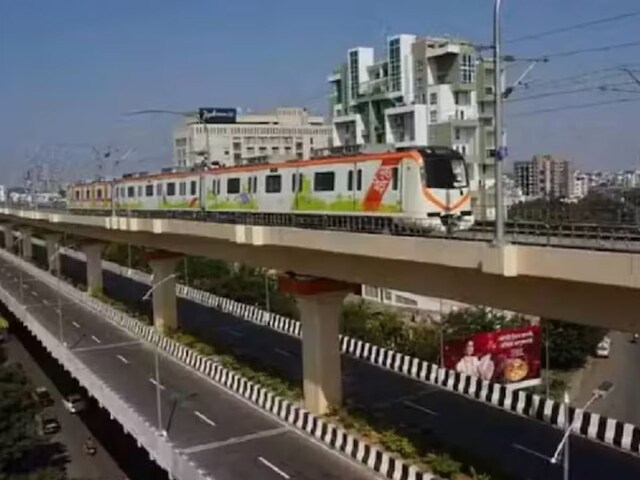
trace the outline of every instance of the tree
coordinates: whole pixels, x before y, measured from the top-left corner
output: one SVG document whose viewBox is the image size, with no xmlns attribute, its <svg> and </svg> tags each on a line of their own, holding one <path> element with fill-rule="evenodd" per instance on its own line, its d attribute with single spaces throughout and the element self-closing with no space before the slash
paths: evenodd
<svg viewBox="0 0 640 480">
<path fill-rule="evenodd" d="M 17 365 L 5 364 L 0 366 L 0 471 L 9 472 L 16 468 L 23 457 L 37 446 L 39 441 L 35 425 L 35 416 L 39 412 L 39 408 L 31 394 L 31 387 L 21 368 Z"/>
<path fill-rule="evenodd" d="M 446 339 L 456 339 L 468 337 L 478 333 L 494 331 L 507 328 L 519 328 L 527 326 L 529 323 L 525 318 L 519 315 L 510 315 L 503 312 L 483 307 L 469 307 L 451 312 L 443 318 L 443 326 Z"/>
<path fill-rule="evenodd" d="M 599 328 L 555 320 L 543 320 L 543 342 L 549 341 L 549 355 L 551 368 L 561 370 L 579 368 L 584 365 L 588 357 L 595 349 L 598 343 L 603 337 L 606 331 Z"/>
</svg>

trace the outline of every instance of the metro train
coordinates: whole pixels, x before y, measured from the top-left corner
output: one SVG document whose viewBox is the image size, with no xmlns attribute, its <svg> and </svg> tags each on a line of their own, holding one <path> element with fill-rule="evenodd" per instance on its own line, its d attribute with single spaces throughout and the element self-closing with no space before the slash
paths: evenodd
<svg viewBox="0 0 640 480">
<path fill-rule="evenodd" d="M 110 181 L 93 181 L 73 184 L 68 187 L 67 200 L 69 210 L 103 213 L 126 211 L 127 215 L 213 219 L 217 221 L 248 221 L 255 223 L 256 219 L 269 219 L 267 223 L 273 224 L 279 220 L 289 225 L 297 217 L 324 219 L 362 219 L 369 221 L 382 218 L 398 225 L 415 225 L 441 230 L 454 226 L 458 229 L 470 228 L 473 223 L 465 158 L 458 152 L 446 147 L 427 147 L 378 153 L 361 153 L 291 161 L 193 169 L 165 169 L 158 173 L 128 174 Z"/>
</svg>

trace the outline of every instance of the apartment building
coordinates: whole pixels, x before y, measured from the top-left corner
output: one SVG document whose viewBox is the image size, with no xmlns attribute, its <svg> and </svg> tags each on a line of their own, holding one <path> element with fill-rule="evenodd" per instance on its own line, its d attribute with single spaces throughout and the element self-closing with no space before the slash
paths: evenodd
<svg viewBox="0 0 640 480">
<path fill-rule="evenodd" d="M 217 162 L 221 165 L 238 165 L 256 157 L 293 158 L 309 158 L 312 150 L 329 147 L 332 128 L 326 125 L 322 116 L 311 115 L 305 108 L 278 108 L 274 112 L 240 114 L 236 109 L 204 108 L 193 114 L 188 116 L 174 129 L 173 136 L 174 163 L 180 166 L 189 166 L 209 161 Z"/>
<path fill-rule="evenodd" d="M 514 169 L 516 185 L 520 188 L 524 196 L 529 199 L 538 198 L 569 198 L 573 196 L 574 182 L 574 176 L 572 166 L 570 161 L 554 157 L 550 155 L 536 155 L 529 161 L 520 161 L 514 163 Z"/>
<path fill-rule="evenodd" d="M 405 34 L 388 37 L 385 55 L 376 60 L 374 48 L 364 47 L 351 48 L 347 53 L 346 60 L 327 78 L 331 88 L 331 102 L 330 109 L 333 146 L 340 146 L 383 143 L 401 147 L 433 145 L 449 146 L 465 154 L 469 164 L 469 174 L 473 205 L 477 218 L 493 217 L 494 153 L 495 144 L 494 119 L 493 62 L 478 57 L 475 47 L 469 42 L 461 39 L 427 37 Z"/>
</svg>

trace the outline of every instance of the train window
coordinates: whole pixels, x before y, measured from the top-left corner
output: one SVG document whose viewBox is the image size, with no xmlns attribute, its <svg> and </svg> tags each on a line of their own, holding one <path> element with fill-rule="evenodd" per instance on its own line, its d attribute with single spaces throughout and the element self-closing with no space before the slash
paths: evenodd
<svg viewBox="0 0 640 480">
<path fill-rule="evenodd" d="M 249 177 L 247 181 L 248 181 L 248 193 L 250 194 L 255 192 L 254 187 L 253 177 Z"/>
<path fill-rule="evenodd" d="M 357 191 L 361 191 L 362 189 L 362 169 L 358 169 L 357 171 L 357 175 L 356 184 L 357 182 L 356 189 Z"/>
<path fill-rule="evenodd" d="M 163 192 L 163 184 L 159 182 L 159 183 L 156 184 L 156 195 L 157 197 L 161 197 Z"/>
<path fill-rule="evenodd" d="M 304 174 L 300 173 L 298 175 L 298 184 L 297 186 L 298 192 L 301 192 L 303 188 L 304 176 Z"/>
<path fill-rule="evenodd" d="M 141 198 L 142 196 L 143 198 L 143 186 L 141 185 L 138 186 L 137 196 Z"/>
<path fill-rule="evenodd" d="M 196 195 L 197 191 L 197 185 L 196 181 L 191 181 L 190 186 L 190 195 Z"/>
<path fill-rule="evenodd" d="M 135 195 L 135 190 L 133 186 L 129 186 L 128 188 L 127 186 L 127 195 L 129 198 L 133 198 Z"/>
<path fill-rule="evenodd" d="M 398 190 L 399 180 L 399 171 L 398 167 L 394 167 L 392 170 L 392 190 L 396 191 Z"/>
<path fill-rule="evenodd" d="M 171 182 L 166 184 L 166 192 L 167 196 L 175 196 L 176 194 L 176 184 L 173 182 Z"/>
<path fill-rule="evenodd" d="M 352 191 L 353 189 L 353 170 L 349 170 L 348 174 L 347 183 L 347 189 L 348 191 Z"/>
<path fill-rule="evenodd" d="M 254 176 L 253 179 L 253 192 L 256 193 L 257 193 L 258 187 L 258 180 L 257 176 Z"/>
<path fill-rule="evenodd" d="M 91 191 L 88 189 L 86 189 L 85 193 L 85 197 L 86 199 L 90 199 L 91 197 Z"/>
<path fill-rule="evenodd" d="M 273 175 L 266 175 L 265 188 L 266 193 L 281 193 L 281 188 L 282 178 L 280 174 Z"/>
<path fill-rule="evenodd" d="M 227 181 L 227 193 L 230 194 L 235 194 L 240 193 L 240 178 L 235 177 L 237 178 L 228 178 Z"/>
<path fill-rule="evenodd" d="M 80 192 L 79 190 L 75 190 L 75 198 L 76 200 L 80 200 Z"/>
<path fill-rule="evenodd" d="M 145 187 L 145 193 L 147 197 L 152 197 L 153 195 L 153 184 L 147 184 Z"/>
<path fill-rule="evenodd" d="M 314 178 L 314 191 L 333 191 L 335 184 L 335 172 L 331 171 L 327 172 L 319 172 L 315 173 Z"/>
<path fill-rule="evenodd" d="M 296 191 L 296 178 L 297 174 L 296 173 L 292 173 L 291 178 L 291 191 L 294 192 Z"/>
<path fill-rule="evenodd" d="M 98 188 L 96 191 L 96 198 L 99 200 L 103 199 L 102 198 L 102 192 L 103 192 L 101 188 Z"/>
<path fill-rule="evenodd" d="M 179 185 L 179 195 L 181 196 L 185 196 L 186 194 L 186 182 L 180 182 Z"/>
</svg>

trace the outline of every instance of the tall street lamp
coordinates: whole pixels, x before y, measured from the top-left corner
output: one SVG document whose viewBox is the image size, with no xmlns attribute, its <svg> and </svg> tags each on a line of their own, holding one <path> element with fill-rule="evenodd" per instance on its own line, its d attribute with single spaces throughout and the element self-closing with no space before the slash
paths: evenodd
<svg viewBox="0 0 640 480">
<path fill-rule="evenodd" d="M 57 311 L 59 327 L 59 332 L 60 340 L 66 348 L 67 344 L 64 338 L 63 321 L 62 303 L 61 286 L 61 282 L 60 263 L 58 263 L 58 267 L 56 268 L 57 286 Z M 56 259 L 60 257 L 60 249 L 48 258 L 49 266 L 49 273 L 51 273 L 53 263 Z"/>
<path fill-rule="evenodd" d="M 494 240 L 496 244 L 502 244 L 504 241 L 504 218 L 502 174 L 503 170 L 503 161 L 506 156 L 506 149 L 503 144 L 503 119 L 502 102 L 503 98 L 501 56 L 501 27 L 500 22 L 501 0 L 495 0 L 494 11 L 494 20 L 493 31 L 494 37 L 493 41 L 494 45 L 494 68 L 495 124 L 495 188 L 495 236 Z"/>
<path fill-rule="evenodd" d="M 565 432 L 553 455 L 550 460 L 551 464 L 556 464 L 563 458 L 563 480 L 569 480 L 570 476 L 569 451 L 569 438 L 571 433 L 575 427 L 575 419 L 571 423 L 569 420 L 569 394 L 565 391 L 564 400 Z M 603 381 L 593 392 L 592 396 L 586 403 L 582 409 L 586 411 L 595 401 L 602 399 L 610 393 L 614 387 L 614 383 L 607 381 Z"/>
<path fill-rule="evenodd" d="M 162 416 L 161 393 L 160 373 L 159 356 L 159 345 L 155 345 L 154 353 L 155 375 L 156 398 L 157 408 L 157 424 L 162 436 L 167 436 L 167 432 L 163 425 Z M 153 286 L 146 292 L 142 298 L 143 302 L 149 299 L 154 290 L 165 282 L 177 276 L 177 274 L 173 274 L 168 276 Z"/>
</svg>

